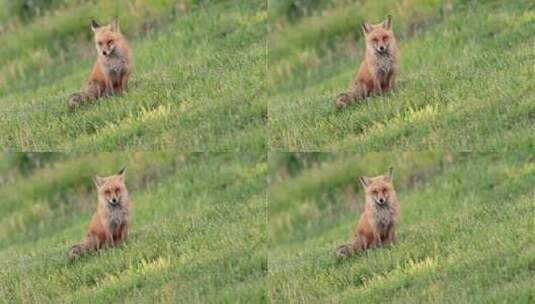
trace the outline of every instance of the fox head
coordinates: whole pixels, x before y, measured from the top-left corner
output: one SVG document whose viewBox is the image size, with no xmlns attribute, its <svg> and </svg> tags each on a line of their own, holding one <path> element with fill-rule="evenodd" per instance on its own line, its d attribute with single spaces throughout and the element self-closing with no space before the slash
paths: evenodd
<svg viewBox="0 0 535 304">
<path fill-rule="evenodd" d="M 393 33 L 392 28 L 391 16 L 389 15 L 386 20 L 379 24 L 373 25 L 366 22 L 362 22 L 362 29 L 364 33 L 366 44 L 367 49 L 373 53 L 382 54 L 387 54 L 391 51 L 392 47 L 395 43 L 395 38 Z"/>
<path fill-rule="evenodd" d="M 93 32 L 94 38 L 95 43 L 98 54 L 106 57 L 114 54 L 117 50 L 117 46 L 118 42 L 122 39 L 122 35 L 119 29 L 119 23 L 116 17 L 109 25 L 101 26 L 95 21 L 93 19 L 91 23 L 91 28 Z"/>
<path fill-rule="evenodd" d="M 93 176 L 93 181 L 97 188 L 98 193 L 99 203 L 106 204 L 111 207 L 115 207 L 119 206 L 128 199 L 128 192 L 125 183 L 125 179 L 126 167 L 124 167 L 115 175 L 107 177 Z"/>
<path fill-rule="evenodd" d="M 390 203 L 391 199 L 396 199 L 395 196 L 396 195 L 393 184 L 393 170 L 394 169 L 390 168 L 387 174 L 378 176 L 372 178 L 365 176 L 360 177 L 359 180 L 365 191 L 366 198 L 367 202 L 369 200 L 373 203 L 381 207 L 387 206 Z"/>
</svg>

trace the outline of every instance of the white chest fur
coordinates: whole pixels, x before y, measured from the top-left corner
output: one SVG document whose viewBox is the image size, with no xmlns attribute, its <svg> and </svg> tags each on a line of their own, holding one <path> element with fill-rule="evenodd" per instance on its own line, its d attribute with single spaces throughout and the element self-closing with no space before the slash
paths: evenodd
<svg viewBox="0 0 535 304">
<path fill-rule="evenodd" d="M 390 72 L 392 68 L 393 64 L 393 59 L 391 55 L 387 54 L 383 55 L 379 55 L 376 57 L 375 64 L 375 70 L 377 74 L 378 78 L 384 79 Z"/>
<path fill-rule="evenodd" d="M 388 207 L 376 207 L 374 216 L 375 222 L 380 233 L 382 234 L 387 231 L 389 227 L 393 224 L 393 219 L 392 210 Z"/>
<path fill-rule="evenodd" d="M 108 213 L 108 224 L 110 228 L 111 231 L 117 231 L 127 220 L 127 215 L 128 215 L 125 209 L 120 207 L 107 207 L 109 208 Z"/>
<path fill-rule="evenodd" d="M 127 61 L 125 57 L 117 55 L 113 56 L 110 56 L 105 59 L 103 63 L 105 68 L 105 69 L 110 76 L 114 79 L 121 77 L 126 72 L 127 68 Z"/>
</svg>

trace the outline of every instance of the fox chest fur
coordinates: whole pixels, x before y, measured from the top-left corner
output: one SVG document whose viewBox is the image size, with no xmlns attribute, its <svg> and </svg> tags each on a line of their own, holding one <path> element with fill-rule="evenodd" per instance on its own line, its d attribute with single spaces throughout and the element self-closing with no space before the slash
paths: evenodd
<svg viewBox="0 0 535 304">
<path fill-rule="evenodd" d="M 114 234 L 119 233 L 122 227 L 127 223 L 128 219 L 128 210 L 121 206 L 109 206 L 108 204 L 105 216 L 105 220 L 109 230 Z"/>
<path fill-rule="evenodd" d="M 394 61 L 394 57 L 390 54 L 386 54 L 382 55 L 378 55 L 375 57 L 374 68 L 375 73 L 377 78 L 382 82 L 384 82 L 387 78 L 387 77 L 393 69 Z"/>
<path fill-rule="evenodd" d="M 128 59 L 124 56 L 118 55 L 114 55 L 108 57 L 101 61 L 103 69 L 110 78 L 113 83 L 117 83 L 120 82 L 122 77 L 128 72 L 129 66 Z"/>
<path fill-rule="evenodd" d="M 375 205 L 374 207 L 373 216 L 372 214 L 374 224 L 380 235 L 384 235 L 391 228 L 394 223 L 394 210 L 389 206 L 379 206 Z"/>
</svg>

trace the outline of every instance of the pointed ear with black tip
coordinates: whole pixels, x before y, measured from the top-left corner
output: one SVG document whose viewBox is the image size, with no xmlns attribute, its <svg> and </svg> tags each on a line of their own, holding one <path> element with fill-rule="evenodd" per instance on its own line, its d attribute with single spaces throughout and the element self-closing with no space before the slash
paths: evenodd
<svg viewBox="0 0 535 304">
<path fill-rule="evenodd" d="M 95 20 L 94 20 L 92 20 L 91 23 L 91 28 L 94 33 L 100 26 Z"/>
<path fill-rule="evenodd" d="M 111 25 L 111 29 L 112 31 L 117 32 L 119 31 L 119 21 L 117 16 L 112 20 Z"/>
<path fill-rule="evenodd" d="M 384 21 L 382 25 L 384 29 L 389 30 L 391 29 L 392 21 L 391 23 L 392 16 L 390 15 L 388 15 L 386 20 Z"/>
<path fill-rule="evenodd" d="M 371 25 L 369 23 L 365 22 L 364 21 L 361 25 L 361 27 L 365 35 L 369 34 L 372 30 L 373 29 Z"/>
<path fill-rule="evenodd" d="M 388 182 L 392 182 L 393 180 L 393 169 L 394 168 L 390 167 L 388 172 L 385 176 L 385 180 Z"/>
<path fill-rule="evenodd" d="M 124 166 L 117 174 L 117 175 L 124 183 L 126 171 L 126 166 Z"/>
<path fill-rule="evenodd" d="M 370 182 L 370 178 L 366 176 L 362 176 L 358 178 L 360 183 L 363 187 L 365 189 L 369 186 Z"/>
<path fill-rule="evenodd" d="M 97 175 L 93 175 L 95 176 L 92 176 L 92 179 L 97 188 L 100 188 L 102 185 L 104 181 L 103 178 Z"/>
</svg>

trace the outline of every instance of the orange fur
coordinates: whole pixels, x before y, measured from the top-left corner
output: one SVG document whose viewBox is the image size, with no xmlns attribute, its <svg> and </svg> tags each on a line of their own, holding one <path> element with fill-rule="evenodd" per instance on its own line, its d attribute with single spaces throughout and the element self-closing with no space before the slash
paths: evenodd
<svg viewBox="0 0 535 304">
<path fill-rule="evenodd" d="M 97 57 L 87 81 L 85 88 L 80 92 L 72 94 L 69 98 L 69 106 L 74 107 L 83 103 L 95 100 L 105 95 L 113 95 L 118 94 L 127 88 L 132 66 L 132 51 L 127 41 L 120 31 L 117 19 L 115 19 L 110 25 L 100 26 L 93 20 L 91 26 L 94 36 L 94 40 L 97 52 Z"/>
<path fill-rule="evenodd" d="M 93 180 L 97 188 L 98 194 L 98 201 L 97 210 L 92 218 L 85 238 L 78 244 L 71 247 L 67 254 L 68 258 L 72 261 L 85 254 L 95 252 L 100 249 L 108 247 L 114 247 L 120 245 L 127 239 L 129 219 L 132 207 L 127 189 L 124 182 L 125 176 L 125 169 L 123 169 L 116 175 L 104 178 L 94 175 Z"/>
<path fill-rule="evenodd" d="M 364 35 L 366 48 L 364 58 L 352 84 L 348 91 L 339 95 L 334 103 L 337 109 L 342 108 L 351 103 L 358 100 L 363 100 L 372 95 L 380 95 L 393 89 L 395 85 L 396 76 L 398 72 L 398 62 L 399 52 L 396 39 L 392 30 L 391 23 L 391 16 L 388 16 L 387 20 L 379 24 L 373 25 L 366 23 L 361 24 Z"/>
<path fill-rule="evenodd" d="M 399 201 L 392 182 L 393 177 L 392 168 L 388 174 L 372 178 L 365 177 L 361 177 L 360 181 L 365 191 L 365 200 L 364 211 L 360 217 L 359 221 L 352 240 L 349 244 L 340 245 L 335 252 L 338 258 L 345 258 L 359 252 L 365 251 L 370 248 L 383 246 L 392 244 L 395 240 L 395 227 L 400 214 L 400 208 Z"/>
</svg>

